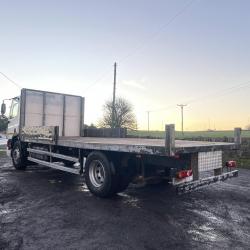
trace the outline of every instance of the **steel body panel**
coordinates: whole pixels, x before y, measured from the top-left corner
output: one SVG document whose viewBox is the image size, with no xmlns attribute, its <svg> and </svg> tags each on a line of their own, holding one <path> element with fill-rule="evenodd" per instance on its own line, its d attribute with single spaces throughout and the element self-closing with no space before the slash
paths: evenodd
<svg viewBox="0 0 250 250">
<path fill-rule="evenodd" d="M 80 136 L 81 124 L 81 115 L 82 107 L 81 98 L 77 98 L 72 96 L 67 96 L 66 94 L 65 99 L 65 125 L 64 130 L 65 136 Z"/>
<path fill-rule="evenodd" d="M 44 93 L 45 98 L 44 101 L 45 101 L 44 106 L 44 126 L 58 126 L 59 128 L 59 133 L 60 137 L 62 135 L 63 127 L 63 95 L 58 94 Z"/>
<path fill-rule="evenodd" d="M 59 126 L 59 135 L 70 136 L 80 136 L 82 131 L 84 112 L 84 98 L 79 96 L 41 91 L 28 89 L 22 89 L 21 94 L 21 104 L 20 127 L 20 132 L 23 127 L 44 126 Z"/>
<path fill-rule="evenodd" d="M 43 126 L 43 94 L 42 92 L 32 91 L 22 91 L 22 95 L 25 95 L 25 102 L 26 100 L 24 113 L 25 117 L 25 121 L 23 126 Z"/>
</svg>

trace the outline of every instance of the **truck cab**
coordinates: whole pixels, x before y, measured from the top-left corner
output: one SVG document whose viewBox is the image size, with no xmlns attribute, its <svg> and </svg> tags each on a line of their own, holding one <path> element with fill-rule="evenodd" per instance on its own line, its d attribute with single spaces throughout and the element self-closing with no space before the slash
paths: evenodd
<svg viewBox="0 0 250 250">
<path fill-rule="evenodd" d="M 16 97 L 12 99 L 11 98 L 11 103 L 8 117 L 8 121 L 7 136 L 8 139 L 12 139 L 12 137 L 17 135 L 19 132 L 19 127 L 20 109 L 20 97 Z"/>
<path fill-rule="evenodd" d="M 1 106 L 1 116 L 3 119 L 7 119 L 8 123 L 7 130 L 6 129 L 7 145 L 7 154 L 8 156 L 12 156 L 11 153 L 11 149 L 13 145 L 13 144 L 18 138 L 19 133 L 20 115 L 20 98 L 19 96 L 11 99 L 5 99 L 3 102 Z M 5 116 L 6 110 L 6 105 L 4 102 L 5 101 L 9 102 L 8 103 L 9 108 L 7 114 L 7 116 Z"/>
</svg>

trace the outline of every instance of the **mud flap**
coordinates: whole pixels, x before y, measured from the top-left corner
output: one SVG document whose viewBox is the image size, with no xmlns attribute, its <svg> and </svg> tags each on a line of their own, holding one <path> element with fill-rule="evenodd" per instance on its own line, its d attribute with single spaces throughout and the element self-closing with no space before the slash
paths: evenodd
<svg viewBox="0 0 250 250">
<path fill-rule="evenodd" d="M 190 192 L 194 190 L 200 189 L 202 187 L 207 186 L 214 183 L 224 181 L 231 178 L 239 176 L 238 175 L 238 170 L 234 170 L 234 171 L 227 172 L 220 175 L 214 176 L 209 177 L 201 179 L 196 181 L 188 182 L 181 184 L 176 185 L 176 190 L 177 194 L 181 194 Z"/>
</svg>

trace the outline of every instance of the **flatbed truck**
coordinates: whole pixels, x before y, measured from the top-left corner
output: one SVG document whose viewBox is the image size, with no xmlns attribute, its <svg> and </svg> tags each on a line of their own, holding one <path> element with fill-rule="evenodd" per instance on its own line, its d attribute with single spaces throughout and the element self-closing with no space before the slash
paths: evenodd
<svg viewBox="0 0 250 250">
<path fill-rule="evenodd" d="M 222 150 L 238 150 L 240 143 L 240 128 L 235 128 L 235 143 L 230 143 L 175 140 L 175 128 L 173 124 L 167 125 L 165 139 L 118 138 L 85 137 L 83 133 L 84 121 L 84 97 L 43 91 L 31 89 L 22 89 L 20 96 L 13 98 L 11 103 L 7 133 L 8 137 L 7 148 L 14 166 L 18 170 L 25 170 L 28 165 L 37 164 L 79 175 L 84 175 L 86 184 L 90 191 L 95 195 L 101 197 L 109 197 L 126 189 L 131 182 L 146 182 L 156 179 L 164 180 L 176 187 L 178 193 L 185 193 L 209 184 L 238 176 L 238 170 L 234 169 L 237 164 L 233 161 L 227 162 L 226 172 L 222 165 Z M 202 172 L 212 171 L 212 176 L 201 178 Z M 0 111 L 4 115 L 6 108 L 3 103 Z"/>
</svg>

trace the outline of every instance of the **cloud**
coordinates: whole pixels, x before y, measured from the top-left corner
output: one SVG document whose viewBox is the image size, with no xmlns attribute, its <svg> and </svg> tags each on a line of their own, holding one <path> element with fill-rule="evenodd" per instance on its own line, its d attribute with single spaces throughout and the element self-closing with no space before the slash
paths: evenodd
<svg viewBox="0 0 250 250">
<path fill-rule="evenodd" d="M 125 80 L 121 83 L 124 85 L 135 88 L 143 90 L 146 90 L 147 88 L 146 83 L 145 85 L 146 81 L 145 79 L 140 80 L 142 81 L 130 80 Z"/>
</svg>

